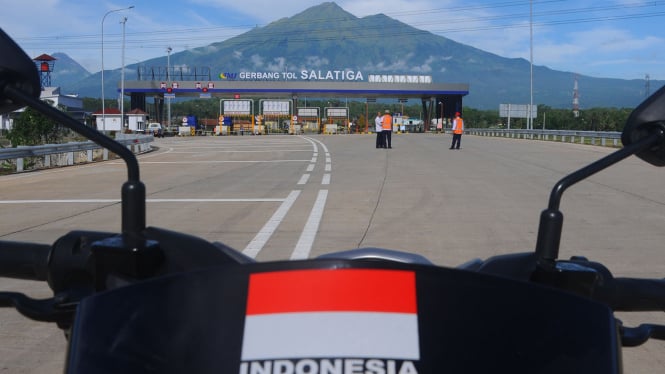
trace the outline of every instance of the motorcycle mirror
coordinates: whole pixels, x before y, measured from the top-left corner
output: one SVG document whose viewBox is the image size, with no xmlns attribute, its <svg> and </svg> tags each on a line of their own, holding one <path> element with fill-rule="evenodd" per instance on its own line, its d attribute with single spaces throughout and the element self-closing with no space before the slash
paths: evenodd
<svg viewBox="0 0 665 374">
<path fill-rule="evenodd" d="M 131 255 L 135 255 L 144 249 L 151 250 L 143 234 L 146 227 L 145 222 L 145 187 L 140 180 L 138 162 L 131 150 L 102 133 L 91 127 L 77 121 L 65 113 L 40 100 L 41 85 L 38 72 L 33 62 L 25 53 L 4 31 L 0 28 L 0 114 L 15 110 L 24 106 L 28 106 L 98 144 L 121 157 L 127 165 L 128 179 L 122 188 L 122 234 L 119 240 L 111 239 L 104 243 L 108 248 L 120 249 Z"/>
<path fill-rule="evenodd" d="M 11 98 L 5 94 L 5 88 L 11 86 L 20 90 L 35 98 L 39 98 L 41 90 L 39 75 L 34 63 L 12 39 L 0 28 L 0 69 L 0 114 L 8 113 L 27 105 Z"/>
<path fill-rule="evenodd" d="M 624 146 L 632 144 L 657 132 L 665 132 L 665 85 L 638 106 L 630 115 L 623 130 L 621 139 Z M 656 166 L 665 166 L 665 143 L 659 142 L 651 147 L 636 154 L 640 158 Z"/>
<path fill-rule="evenodd" d="M 629 117 L 622 133 L 623 148 L 608 155 L 566 176 L 556 183 L 551 192 L 548 208 L 541 212 L 536 249 L 539 265 L 552 268 L 558 256 L 563 222 L 563 215 L 559 209 L 562 194 L 566 189 L 580 181 L 634 154 L 655 166 L 665 166 L 665 86 L 663 86 L 634 110 Z"/>
</svg>

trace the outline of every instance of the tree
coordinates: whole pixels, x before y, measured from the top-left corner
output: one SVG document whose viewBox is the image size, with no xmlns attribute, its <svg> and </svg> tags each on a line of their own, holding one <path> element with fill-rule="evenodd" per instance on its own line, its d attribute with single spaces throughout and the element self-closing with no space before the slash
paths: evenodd
<svg viewBox="0 0 665 374">
<path fill-rule="evenodd" d="M 63 131 L 57 122 L 45 116 L 33 109 L 28 107 L 14 120 L 12 128 L 8 133 L 7 137 L 10 141 L 13 147 L 20 145 L 26 145 L 26 146 L 52 143 L 56 143 L 62 139 L 63 135 Z"/>
</svg>

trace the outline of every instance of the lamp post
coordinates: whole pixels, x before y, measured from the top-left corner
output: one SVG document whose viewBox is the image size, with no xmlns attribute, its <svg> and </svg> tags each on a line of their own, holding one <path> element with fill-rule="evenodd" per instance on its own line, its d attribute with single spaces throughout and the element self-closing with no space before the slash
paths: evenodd
<svg viewBox="0 0 665 374">
<path fill-rule="evenodd" d="M 533 0 L 530 0 L 530 102 L 529 107 L 527 112 L 528 114 L 527 129 L 532 131 L 533 127 L 533 117 L 532 113 L 533 107 Z"/>
<path fill-rule="evenodd" d="M 122 59 L 121 82 L 120 107 L 121 109 L 121 129 L 125 127 L 124 103 L 124 92 L 125 70 L 125 25 L 128 17 L 123 17 L 123 19 L 121 22 L 123 26 L 122 46 L 121 61 Z"/>
<path fill-rule="evenodd" d="M 104 82 L 104 20 L 110 13 L 117 12 L 125 10 L 133 9 L 134 7 L 133 5 L 125 8 L 111 10 L 105 13 L 102 19 L 101 24 L 101 70 L 102 106 L 102 132 L 105 132 L 105 105 Z"/>
<path fill-rule="evenodd" d="M 170 81 L 170 54 L 172 50 L 172 49 L 169 45 L 166 50 L 167 52 L 167 70 L 166 72 L 167 86 L 171 84 Z M 167 126 L 170 130 L 171 126 L 171 100 L 170 96 L 168 97 L 167 98 Z"/>
</svg>

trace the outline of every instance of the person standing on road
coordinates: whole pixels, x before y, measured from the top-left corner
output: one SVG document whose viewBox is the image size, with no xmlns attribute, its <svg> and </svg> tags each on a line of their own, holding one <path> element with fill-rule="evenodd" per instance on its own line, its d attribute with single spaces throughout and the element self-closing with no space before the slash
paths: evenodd
<svg viewBox="0 0 665 374">
<path fill-rule="evenodd" d="M 460 116 L 460 112 L 456 112 L 453 120 L 452 127 L 452 134 L 453 132 L 452 143 L 449 149 L 460 149 L 461 137 L 464 131 L 464 124 L 463 120 Z"/>
<path fill-rule="evenodd" d="M 383 148 L 388 148 L 388 149 L 392 148 L 391 143 L 392 126 L 393 126 L 392 122 L 392 118 L 390 110 L 385 110 L 385 114 L 382 117 L 382 134 L 384 135 L 384 139 Z"/>
<path fill-rule="evenodd" d="M 376 148 L 383 148 L 384 142 L 383 140 L 384 136 L 382 133 L 382 116 L 380 112 L 377 112 L 377 115 L 375 119 L 375 131 L 377 136 L 376 139 Z"/>
</svg>

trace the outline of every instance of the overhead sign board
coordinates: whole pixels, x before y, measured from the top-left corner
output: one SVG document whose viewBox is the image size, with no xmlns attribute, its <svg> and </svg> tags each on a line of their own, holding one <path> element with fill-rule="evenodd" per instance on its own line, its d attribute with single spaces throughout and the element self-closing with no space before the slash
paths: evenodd
<svg viewBox="0 0 665 374">
<path fill-rule="evenodd" d="M 305 117 L 318 117 L 319 109 L 320 108 L 298 108 L 297 110 L 298 116 Z"/>
<path fill-rule="evenodd" d="M 261 71 L 247 70 L 220 72 L 218 76 L 220 80 L 276 81 L 348 81 L 352 82 L 365 81 L 371 83 L 395 83 L 432 84 L 433 80 L 431 75 L 380 74 L 369 74 L 349 68 L 341 68 L 330 70 L 304 69 L 298 72 L 292 71 Z"/>
<path fill-rule="evenodd" d="M 246 115 L 251 114 L 251 100 L 223 100 L 223 113 L 226 115 Z"/>
<path fill-rule="evenodd" d="M 277 115 L 290 115 L 290 101 L 284 100 L 266 100 L 262 102 L 262 113 L 266 114 Z"/>
<path fill-rule="evenodd" d="M 431 84 L 433 81 L 432 76 L 426 75 L 405 75 L 383 74 L 369 74 L 368 77 L 368 82 L 373 83 L 400 83 Z"/>
<path fill-rule="evenodd" d="M 500 104 L 500 117 L 513 118 L 529 118 L 529 104 Z M 531 118 L 537 118 L 537 105 L 531 105 Z"/>
<path fill-rule="evenodd" d="M 348 117 L 348 108 L 326 108 L 326 113 L 327 117 L 344 117 L 344 118 Z"/>
</svg>

